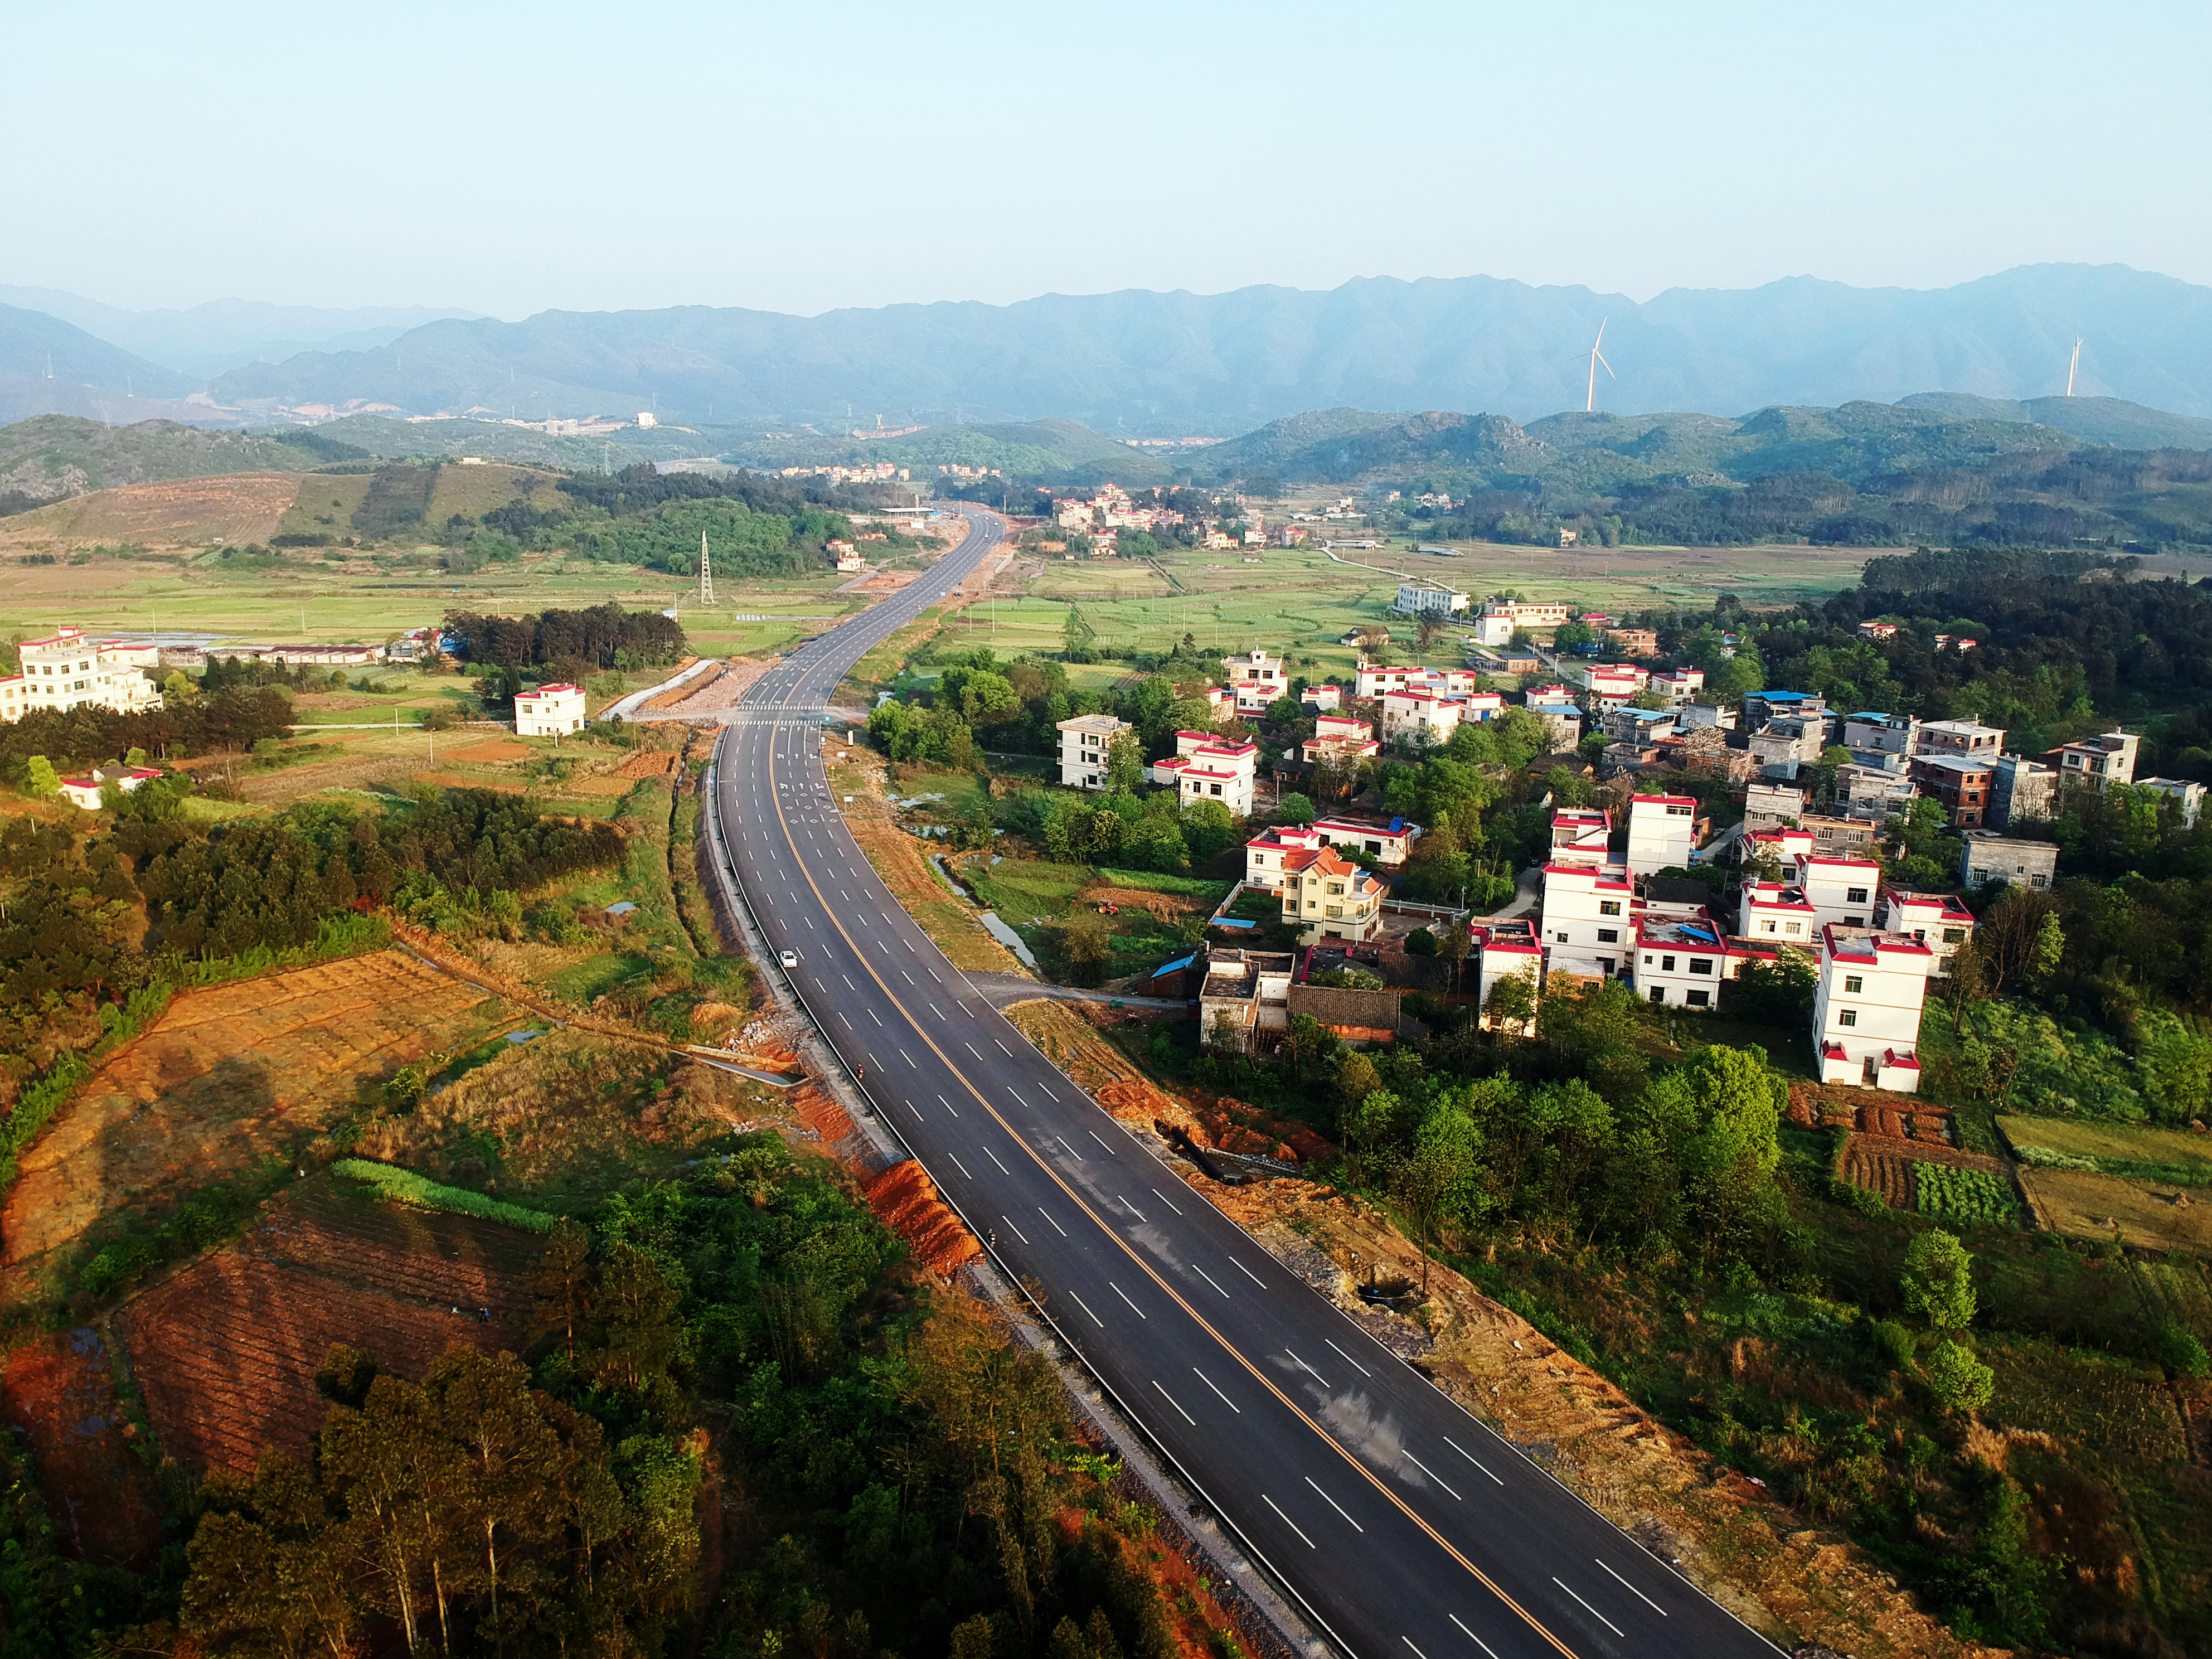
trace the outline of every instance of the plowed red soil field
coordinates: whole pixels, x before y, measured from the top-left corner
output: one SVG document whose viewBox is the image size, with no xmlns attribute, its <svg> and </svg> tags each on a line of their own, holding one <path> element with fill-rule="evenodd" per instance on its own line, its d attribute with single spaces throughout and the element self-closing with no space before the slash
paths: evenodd
<svg viewBox="0 0 2212 1659">
<path fill-rule="evenodd" d="M 124 1206 L 185 1194 L 289 1146 L 301 1132 L 315 1132 L 363 1085 L 402 1065 L 458 1045 L 485 1027 L 484 995 L 397 951 L 385 951 L 179 995 L 149 1033 L 113 1055 L 21 1158 L 21 1173 L 0 1215 L 8 1267 L 36 1271 L 43 1256 L 77 1238 L 100 1217 Z"/>
<path fill-rule="evenodd" d="M 239 1244 L 206 1258 L 131 1302 L 117 1318 L 162 1449 L 199 1471 L 220 1467 L 249 1473 L 270 1445 L 301 1454 L 328 1410 L 313 1380 L 331 1346 L 343 1342 L 371 1354 L 389 1369 L 416 1378 L 456 1342 L 489 1352 L 521 1352 L 527 1342 L 530 1267 L 542 1245 L 535 1237 L 469 1218 L 431 1214 L 351 1197 L 320 1178 L 294 1188 Z"/>
<path fill-rule="evenodd" d="M 72 1553 L 99 1566 L 127 1564 L 143 1570 L 160 1540 L 159 1498 L 153 1473 L 131 1448 L 137 1433 L 118 1408 L 111 1357 L 100 1333 L 86 1327 L 47 1336 L 9 1356 L 0 1392 L 6 1423 L 25 1434 L 38 1458 L 40 1480 Z"/>
<path fill-rule="evenodd" d="M 1916 1190 L 1912 1174 L 1913 1160 L 1901 1151 L 1883 1146 L 1877 1139 L 1855 1135 L 1844 1157 L 1844 1176 L 1853 1183 L 1879 1194 L 1892 1208 L 1911 1212 L 1916 1206 Z"/>
</svg>

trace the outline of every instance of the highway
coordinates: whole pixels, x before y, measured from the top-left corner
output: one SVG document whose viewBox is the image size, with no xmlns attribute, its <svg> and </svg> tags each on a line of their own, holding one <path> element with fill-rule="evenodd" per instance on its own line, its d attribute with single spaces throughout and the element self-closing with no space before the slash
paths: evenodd
<svg viewBox="0 0 2212 1659">
<path fill-rule="evenodd" d="M 906 590 L 797 650 L 750 687 L 718 744 L 709 798 L 722 855 L 772 947 L 798 954 L 791 981 L 876 1107 L 989 1248 L 1007 1279 L 1033 1287 L 1058 1335 L 1342 1653 L 1362 1659 L 1540 1659 L 1547 1656 L 1770 1656 L 1778 1651 L 1546 1475 L 1261 1249 L 1034 1048 L 901 910 L 844 827 L 823 759 L 820 709 L 853 661 L 953 587 L 1000 540 L 1000 520 L 966 509 L 969 537 Z"/>
</svg>

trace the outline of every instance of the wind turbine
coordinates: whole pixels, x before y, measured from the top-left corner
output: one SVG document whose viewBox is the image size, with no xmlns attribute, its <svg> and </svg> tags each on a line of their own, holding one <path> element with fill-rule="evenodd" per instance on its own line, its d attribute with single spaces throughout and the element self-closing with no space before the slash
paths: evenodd
<svg viewBox="0 0 2212 1659">
<path fill-rule="evenodd" d="M 1609 362 L 1603 358 L 1601 349 L 1605 325 L 1608 319 L 1601 319 L 1601 326 L 1589 355 L 1589 384 L 1586 394 L 1586 413 L 1594 412 L 1595 395 L 1595 376 L 1599 366 L 1603 365 L 1609 378 L 1618 379 Z"/>
<path fill-rule="evenodd" d="M 2065 396 L 2070 398 L 2074 396 L 2080 357 L 2083 341 L 2078 337 L 2074 344 L 2069 367 L 2067 387 Z"/>
</svg>

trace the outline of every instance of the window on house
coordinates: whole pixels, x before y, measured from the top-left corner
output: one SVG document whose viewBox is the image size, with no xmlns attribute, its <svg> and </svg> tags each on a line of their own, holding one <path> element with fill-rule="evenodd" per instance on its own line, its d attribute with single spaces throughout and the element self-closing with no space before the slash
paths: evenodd
<svg viewBox="0 0 2212 1659">
<path fill-rule="evenodd" d="M 1855 994 L 1863 993 L 1863 977 L 1858 975 L 1847 975 L 1844 980 L 1844 989 L 1846 993 Z"/>
<path fill-rule="evenodd" d="M 1854 887 L 1847 890 L 1846 900 L 1847 903 L 1857 904 L 1866 902 L 1868 899 L 1868 890 L 1863 887 Z"/>
<path fill-rule="evenodd" d="M 1963 928 L 1948 928 L 1943 930 L 1942 938 L 1943 943 L 1954 945 L 1964 943 L 1966 934 Z"/>
<path fill-rule="evenodd" d="M 1784 932 L 1788 936 L 1798 936 L 1802 931 L 1802 925 L 1795 921 L 1784 924 Z"/>
<path fill-rule="evenodd" d="M 1612 916 L 1620 916 L 1622 913 L 1622 903 L 1618 901 L 1601 901 L 1599 908 L 1601 915 Z"/>
<path fill-rule="evenodd" d="M 1845 925 L 1854 927 L 1860 927 L 1864 925 L 1864 917 L 1861 915 L 1847 915 L 1844 919 Z"/>
<path fill-rule="evenodd" d="M 1711 992 L 1703 988 L 1692 988 L 1686 991 L 1686 1004 L 1693 1007 L 1708 1007 L 1711 1006 Z"/>
<path fill-rule="evenodd" d="M 1777 923 L 1771 920 L 1766 920 L 1761 923 L 1761 932 L 1771 935 L 1777 932 Z"/>
<path fill-rule="evenodd" d="M 1654 1004 L 1663 1004 L 1665 998 L 1664 988 L 1653 986 L 1649 992 L 1649 1000 Z"/>
<path fill-rule="evenodd" d="M 1688 965 L 1690 973 L 1699 975 L 1711 975 L 1714 970 L 1714 964 L 1712 959 L 1698 957 L 1691 960 Z"/>
<path fill-rule="evenodd" d="M 1617 943 L 1619 939 L 1619 930 L 1601 928 L 1597 931 L 1597 939 L 1599 943 Z"/>
<path fill-rule="evenodd" d="M 1838 1023 L 1840 1026 L 1846 1028 L 1854 1028 L 1856 1023 L 1856 1011 L 1847 1009 L 1840 1012 Z"/>
<path fill-rule="evenodd" d="M 1676 957 L 1672 955 L 1666 955 L 1662 958 L 1661 968 L 1662 972 L 1674 972 L 1676 966 Z"/>
<path fill-rule="evenodd" d="M 1652 964 L 1654 958 L 1652 955 L 1646 953 L 1643 958 L 1644 964 L 1648 966 Z"/>
</svg>

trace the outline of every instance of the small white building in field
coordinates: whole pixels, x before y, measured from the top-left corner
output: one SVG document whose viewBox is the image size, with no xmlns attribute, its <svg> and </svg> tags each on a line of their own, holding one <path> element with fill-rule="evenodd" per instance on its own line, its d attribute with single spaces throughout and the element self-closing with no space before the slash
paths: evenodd
<svg viewBox="0 0 2212 1659">
<path fill-rule="evenodd" d="M 580 687 L 562 682 L 518 693 L 514 699 L 516 732 L 520 736 L 557 736 L 580 730 L 586 716 L 586 695 Z"/>
<path fill-rule="evenodd" d="M 1060 737 L 1060 781 L 1063 787 L 1097 789 L 1107 787 L 1109 750 L 1114 737 L 1132 728 L 1129 724 L 1109 714 L 1095 714 L 1078 716 L 1055 723 Z"/>
<path fill-rule="evenodd" d="M 1935 957 L 1929 947 L 1903 933 L 1831 924 L 1822 928 L 1819 938 L 1818 975 L 1812 1022 L 1821 1083 L 1855 1084 L 1909 1093 L 1917 1092 L 1920 1077 L 1917 1045 L 1926 985 Z"/>
</svg>

